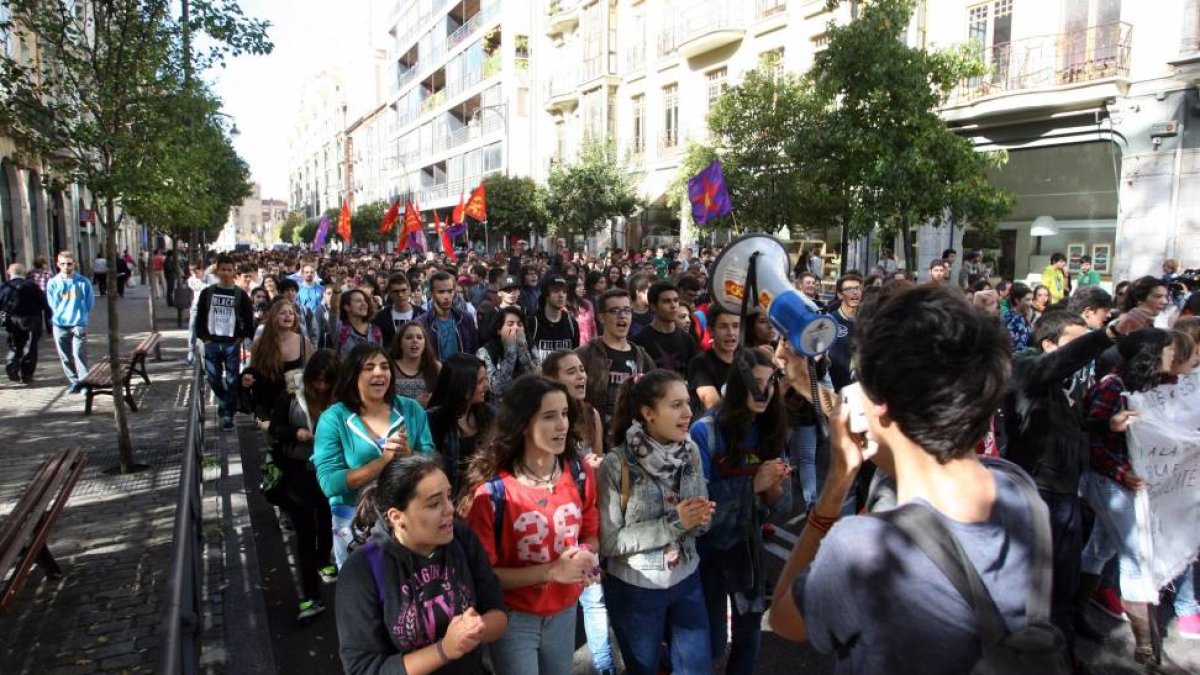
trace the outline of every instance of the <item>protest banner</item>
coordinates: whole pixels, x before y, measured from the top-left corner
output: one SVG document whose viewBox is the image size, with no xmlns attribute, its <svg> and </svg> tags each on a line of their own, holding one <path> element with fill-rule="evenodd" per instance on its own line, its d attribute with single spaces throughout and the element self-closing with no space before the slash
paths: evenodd
<svg viewBox="0 0 1200 675">
<path fill-rule="evenodd" d="M 1177 384 L 1159 386 L 1148 392 L 1126 394 L 1129 408 L 1138 412 L 1138 417 L 1126 433 L 1133 473 L 1145 480 L 1147 486 L 1137 494 L 1137 516 L 1142 560 L 1151 572 L 1156 591 L 1175 579 L 1196 556 L 1200 541 L 1200 440 L 1200 376 L 1194 373 L 1180 378 Z"/>
</svg>

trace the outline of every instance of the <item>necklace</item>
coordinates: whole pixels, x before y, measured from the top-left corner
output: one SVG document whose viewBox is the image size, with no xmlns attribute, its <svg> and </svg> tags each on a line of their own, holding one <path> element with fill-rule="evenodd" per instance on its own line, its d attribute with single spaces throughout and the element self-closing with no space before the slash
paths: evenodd
<svg viewBox="0 0 1200 675">
<path fill-rule="evenodd" d="M 536 487 L 544 487 L 552 490 L 555 483 L 555 477 L 558 467 L 556 462 L 548 478 L 543 478 L 534 473 L 522 460 L 519 464 L 519 468 L 526 479 L 534 483 Z"/>
</svg>

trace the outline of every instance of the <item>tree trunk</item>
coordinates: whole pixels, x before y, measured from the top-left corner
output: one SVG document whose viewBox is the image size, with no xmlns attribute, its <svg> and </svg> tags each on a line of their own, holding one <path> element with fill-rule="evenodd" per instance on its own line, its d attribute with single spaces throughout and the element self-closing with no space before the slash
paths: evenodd
<svg viewBox="0 0 1200 675">
<path fill-rule="evenodd" d="M 904 251 L 905 265 L 910 280 L 916 281 L 915 272 L 916 274 L 916 262 L 913 249 L 912 235 L 907 223 L 902 224 L 902 243 Z"/>
<path fill-rule="evenodd" d="M 109 361 L 112 367 L 113 389 L 113 411 L 117 432 L 119 469 L 122 474 L 134 471 L 133 451 L 126 406 L 120 379 L 121 336 L 119 326 L 118 293 L 112 292 L 107 294 L 107 302 Z M 105 236 L 105 255 L 109 270 L 116 271 L 116 227 L 115 202 L 111 197 L 105 200 L 106 225 Z"/>
</svg>

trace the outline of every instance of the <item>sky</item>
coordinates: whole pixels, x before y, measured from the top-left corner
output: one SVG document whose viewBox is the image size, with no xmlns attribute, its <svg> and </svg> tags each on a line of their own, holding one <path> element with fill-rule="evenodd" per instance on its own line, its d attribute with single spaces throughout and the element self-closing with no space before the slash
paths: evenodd
<svg viewBox="0 0 1200 675">
<path fill-rule="evenodd" d="M 239 132 L 234 141 L 236 149 L 251 168 L 252 180 L 262 184 L 262 197 L 287 200 L 288 140 L 303 102 L 304 85 L 323 68 L 337 63 L 339 56 L 354 51 L 355 41 L 344 27 L 357 19 L 365 0 L 241 0 L 240 5 L 246 15 L 271 22 L 268 35 L 275 46 L 268 56 L 244 56 L 229 60 L 223 69 L 217 69 L 205 75 L 224 102 L 224 112 L 232 116 Z"/>
</svg>

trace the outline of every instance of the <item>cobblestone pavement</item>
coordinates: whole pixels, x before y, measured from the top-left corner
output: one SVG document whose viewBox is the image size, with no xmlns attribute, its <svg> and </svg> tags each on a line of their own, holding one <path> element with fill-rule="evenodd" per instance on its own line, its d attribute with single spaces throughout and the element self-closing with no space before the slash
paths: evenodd
<svg viewBox="0 0 1200 675">
<path fill-rule="evenodd" d="M 50 338 L 42 337 L 34 385 L 0 384 L 0 517 L 9 514 L 44 458 L 64 447 L 82 447 L 87 453 L 87 466 L 48 542 L 66 575 L 61 580 L 49 581 L 35 568 L 15 604 L 0 619 L 0 670 L 7 675 L 31 673 L 153 672 L 156 668 L 171 552 L 171 537 L 190 382 L 183 359 L 187 332 L 176 329 L 175 312 L 160 300 L 158 306 L 164 361 L 147 360 L 151 384 L 139 383 L 135 390 L 139 411 L 129 415 L 136 460 L 150 468 L 124 476 L 105 473 L 117 465 L 115 431 L 110 398 L 98 397 L 91 416 L 83 416 L 84 396 L 65 394 L 66 381 Z M 149 331 L 149 312 L 145 287 L 131 288 L 120 302 L 122 353 L 129 353 Z M 100 297 L 89 326 L 89 356 L 93 363 L 107 353 L 107 309 Z"/>
</svg>

